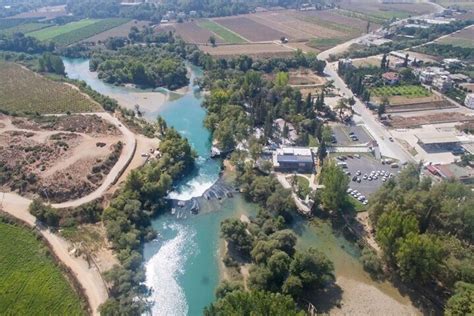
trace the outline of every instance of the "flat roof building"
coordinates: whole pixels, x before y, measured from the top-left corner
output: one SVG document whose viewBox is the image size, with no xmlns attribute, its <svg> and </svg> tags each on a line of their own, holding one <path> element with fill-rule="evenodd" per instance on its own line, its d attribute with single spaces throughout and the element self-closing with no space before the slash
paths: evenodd
<svg viewBox="0 0 474 316">
<path fill-rule="evenodd" d="M 310 148 L 294 147 L 282 147 L 284 148 L 279 148 L 274 152 L 273 159 L 273 165 L 276 171 L 287 172 L 312 173 L 314 169 L 314 163 L 313 154 Z"/>
</svg>

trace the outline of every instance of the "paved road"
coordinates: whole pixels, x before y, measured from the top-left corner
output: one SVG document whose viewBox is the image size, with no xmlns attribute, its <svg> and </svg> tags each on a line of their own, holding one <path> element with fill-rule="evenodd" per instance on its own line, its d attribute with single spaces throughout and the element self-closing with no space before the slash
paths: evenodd
<svg viewBox="0 0 474 316">
<path fill-rule="evenodd" d="M 46 229 L 40 229 L 39 231 L 44 238 L 48 241 L 56 255 L 64 265 L 70 269 L 84 290 L 84 291 L 94 315 L 98 315 L 98 308 L 108 297 L 107 289 L 98 270 L 92 266 L 90 269 L 88 264 L 84 259 L 69 254 L 69 249 L 71 245 L 64 239 Z M 36 226 L 36 218 L 28 212 L 28 207 L 32 201 L 13 193 L 0 193 L 1 209 L 6 212 L 33 227 Z"/>
<path fill-rule="evenodd" d="M 376 140 L 379 145 L 380 150 L 383 156 L 395 158 L 403 162 L 413 161 L 413 159 L 403 148 L 399 143 L 390 141 L 389 138 L 391 135 L 387 129 L 380 124 L 370 110 L 368 110 L 362 102 L 358 98 L 354 97 L 356 104 L 352 107 L 357 115 L 353 118 L 356 121 L 362 122 L 375 140 Z M 325 73 L 330 79 L 334 81 L 334 86 L 342 92 L 345 97 L 352 97 L 354 96 L 352 92 L 338 75 L 337 72 L 337 63 L 329 63 L 325 69 Z"/>
</svg>

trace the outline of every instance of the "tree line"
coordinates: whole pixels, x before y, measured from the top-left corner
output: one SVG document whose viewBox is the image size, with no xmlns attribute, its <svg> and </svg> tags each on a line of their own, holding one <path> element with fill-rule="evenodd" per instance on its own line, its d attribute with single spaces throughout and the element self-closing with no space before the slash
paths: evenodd
<svg viewBox="0 0 474 316">
<path fill-rule="evenodd" d="M 220 315 L 224 312 L 233 310 L 239 314 L 245 311 L 251 296 L 261 297 L 262 302 L 254 302 L 256 310 L 271 310 L 280 304 L 276 300 L 282 303 L 281 312 L 275 311 L 276 315 L 298 315 L 302 314 L 294 302 L 302 303 L 306 299 L 310 299 L 316 290 L 323 288 L 334 281 L 334 268 L 332 262 L 322 253 L 314 248 L 299 251 L 295 248 L 297 237 L 288 226 L 296 209 L 290 190 L 285 190 L 275 178 L 259 174 L 254 168 L 254 161 L 245 162 L 242 158 L 243 152 L 236 152 L 231 159 L 236 164 L 237 182 L 246 199 L 259 205 L 258 215 L 247 223 L 237 219 L 226 219 L 221 224 L 221 236 L 227 241 L 229 251 L 223 262 L 228 266 L 238 267 L 243 263 L 250 263 L 249 275 L 247 285 L 250 292 L 245 292 L 242 284 L 235 281 L 223 281 L 216 291 L 217 301 L 206 308 L 205 315 Z"/>
<path fill-rule="evenodd" d="M 474 312 L 472 305 L 462 303 L 472 299 L 474 276 L 474 254 L 472 244 L 474 237 L 474 195 L 469 187 L 455 181 L 445 181 L 432 185 L 430 177 L 420 177 L 420 166 L 408 165 L 395 180 L 390 180 L 371 199 L 369 215 L 376 231 L 376 239 L 383 251 L 383 258 L 388 265 L 401 276 L 402 280 L 414 286 L 420 285 L 435 291 L 440 298 L 445 298 L 442 294 L 448 292 L 453 295 L 447 302 L 445 314 L 450 315 L 466 315 Z"/>
</svg>

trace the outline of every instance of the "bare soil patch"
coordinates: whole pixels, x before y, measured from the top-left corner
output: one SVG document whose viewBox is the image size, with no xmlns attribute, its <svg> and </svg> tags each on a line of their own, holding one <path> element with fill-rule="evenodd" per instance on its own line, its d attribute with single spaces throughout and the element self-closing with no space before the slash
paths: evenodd
<svg viewBox="0 0 474 316">
<path fill-rule="evenodd" d="M 213 20 L 234 32 L 251 41 L 257 42 L 260 41 L 269 41 L 278 40 L 282 37 L 288 37 L 288 35 L 280 31 L 276 30 L 243 16 L 237 17 L 230 17 L 214 19 Z"/>
<path fill-rule="evenodd" d="M 289 56 L 294 54 L 294 50 L 279 44 L 273 43 L 260 43 L 258 44 L 249 44 L 227 45 L 218 45 L 217 47 L 213 47 L 206 45 L 200 45 L 199 48 L 205 52 L 218 57 L 227 57 L 243 55 L 243 54 L 255 57 L 256 58 L 264 58 L 278 56 Z"/>
<path fill-rule="evenodd" d="M 171 30 L 172 31 L 176 32 L 176 34 L 182 37 L 185 42 L 196 44 L 204 44 L 208 43 L 210 36 L 214 36 L 216 39 L 216 43 L 223 43 L 224 41 L 220 38 L 210 31 L 205 29 L 198 26 L 195 21 L 190 21 L 192 22 L 178 23 L 168 24 L 164 25 L 160 25 L 157 29 L 157 31 L 162 31 L 167 32 Z"/>
<path fill-rule="evenodd" d="M 57 117 L 47 117 L 48 122 L 39 122 L 31 119 L 21 118 L 14 118 L 3 115 L 0 119 L 3 126 L 0 130 L 0 186 L 27 196 L 38 196 L 51 202 L 60 202 L 85 196 L 100 186 L 106 176 L 118 160 L 122 149 L 122 136 L 116 128 L 94 115 L 80 115 Z"/>
<path fill-rule="evenodd" d="M 421 125 L 446 123 L 455 122 L 465 123 L 474 122 L 474 116 L 468 116 L 464 114 L 456 112 L 444 112 L 431 115 L 416 116 L 408 117 L 400 116 L 396 116 L 392 115 L 391 119 L 390 124 L 393 128 L 413 128 L 420 127 Z"/>
</svg>

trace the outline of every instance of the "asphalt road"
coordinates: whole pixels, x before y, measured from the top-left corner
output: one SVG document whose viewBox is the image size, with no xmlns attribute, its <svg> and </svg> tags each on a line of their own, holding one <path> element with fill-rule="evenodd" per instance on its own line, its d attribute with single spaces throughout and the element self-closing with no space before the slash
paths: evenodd
<svg viewBox="0 0 474 316">
<path fill-rule="evenodd" d="M 357 114 L 354 118 L 355 123 L 362 122 L 371 135 L 377 142 L 382 155 L 400 160 L 402 162 L 409 162 L 414 160 L 403 148 L 397 141 L 392 142 L 389 139 L 391 135 L 388 130 L 377 121 L 375 116 L 366 107 L 359 99 L 355 97 L 352 92 L 338 75 L 337 72 L 337 62 L 329 63 L 325 69 L 325 73 L 334 83 L 335 88 L 340 90 L 344 97 L 349 98 L 354 96 L 356 103 L 353 107 L 354 112 Z"/>
</svg>

